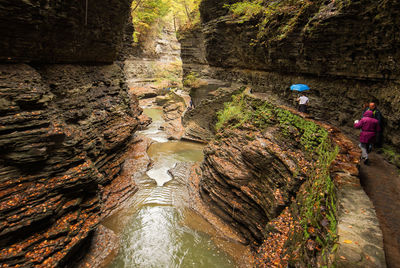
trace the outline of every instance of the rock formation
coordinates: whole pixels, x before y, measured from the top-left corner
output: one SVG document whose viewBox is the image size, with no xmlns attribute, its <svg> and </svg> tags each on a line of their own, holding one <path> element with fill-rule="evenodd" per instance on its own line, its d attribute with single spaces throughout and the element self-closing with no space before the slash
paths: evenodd
<svg viewBox="0 0 400 268">
<path fill-rule="evenodd" d="M 291 197 L 298 189 L 305 174 L 294 175 L 299 164 L 295 159 L 276 150 L 278 148 L 285 151 L 290 149 L 290 145 L 286 144 L 277 137 L 281 135 L 277 129 L 272 128 L 259 134 L 253 131 L 227 130 L 223 133 L 221 138 L 211 142 L 205 149 L 205 160 L 202 166 L 202 179 L 200 183 L 202 197 L 214 210 L 218 215 L 243 234 L 249 243 L 254 241 L 261 242 L 264 236 L 265 225 L 271 220 L 277 217 Z M 297 160 L 304 159 L 303 153 L 298 149 L 299 156 Z"/>
<path fill-rule="evenodd" d="M 400 70 L 397 61 L 400 56 L 398 32 L 400 3 L 396 1 L 359 1 L 355 2 L 337 1 L 316 1 L 310 2 L 295 15 L 286 14 L 274 17 L 262 28 L 257 25 L 262 22 L 263 18 L 255 17 L 243 23 L 238 18 L 231 15 L 223 5 L 234 1 L 216 1 L 206 0 L 201 3 L 202 24 L 191 31 L 181 34 L 183 68 L 185 75 L 195 71 L 200 78 L 205 77 L 251 85 L 254 91 L 267 93 L 273 98 L 290 105 L 295 105 L 296 94 L 290 93 L 289 86 L 296 83 L 308 84 L 311 88 L 309 95 L 311 112 L 315 117 L 333 124 L 350 133 L 356 133 L 351 130 L 354 120 L 361 117 L 363 103 L 373 100 L 377 101 L 379 108 L 385 117 L 385 140 L 400 150 L 399 119 L 400 109 L 398 97 L 400 92 L 398 84 L 400 77 Z"/>
<path fill-rule="evenodd" d="M 0 0 L 0 33 L 2 37 L 0 44 L 0 62 L 35 62 L 58 63 L 86 62 L 91 63 L 96 62 L 111 63 L 116 59 L 117 51 L 120 46 L 124 27 L 131 2 L 127 0 L 119 0 L 81 1 L 70 3 L 60 0 L 53 1 L 47 0 L 42 1 L 36 0 L 18 0 L 14 1 L 6 0 Z"/>
<path fill-rule="evenodd" d="M 185 129 L 185 137 L 189 139 L 203 141 L 209 141 L 214 137 L 215 133 L 216 113 L 224 107 L 224 103 L 229 102 L 233 93 L 238 92 L 238 89 L 233 87 L 218 87 L 229 85 L 223 82 L 207 79 L 202 79 L 202 85 L 193 89 L 192 90 L 192 98 L 195 108 L 185 113 L 183 118 L 183 122 Z"/>
<path fill-rule="evenodd" d="M 110 64 L 115 60 L 129 9 L 130 2 L 123 0 L 65 2 L 61 1 L 13 1 L 1 0 L 0 5 L 0 32 L 2 36 L 0 43 L 0 209 L 0 266 L 33 266 L 52 267 L 65 265 L 96 227 L 101 219 L 100 212 L 107 196 L 102 193 L 119 173 L 123 162 L 123 156 L 131 141 L 132 135 L 139 124 L 140 109 L 136 98 L 129 98 L 122 69 L 118 64 Z M 120 191 L 134 191 L 135 186 L 131 184 Z"/>
<path fill-rule="evenodd" d="M 101 187 L 111 182 L 120 170 L 124 148 L 130 141 L 132 133 L 138 125 L 137 117 L 139 110 L 130 110 L 138 104 L 131 103 L 124 87 L 124 78 L 120 67 L 113 65 L 95 67 L 71 65 L 43 66 L 36 70 L 26 65 L 2 65 L 0 69 L 2 87 L 0 91 L 3 97 L 0 135 L 1 199 L 1 235 L 0 240 L 3 248 L 0 254 L 1 262 L 11 265 L 48 264 L 52 266 L 62 260 L 98 224 L 102 200 L 100 195 Z"/>
<path fill-rule="evenodd" d="M 301 114 L 287 108 L 266 104 L 253 95 L 247 95 L 244 102 L 247 108 L 239 113 L 239 118 L 250 111 L 251 115 L 240 124 L 234 115 L 218 132 L 216 136 L 204 149 L 205 158 L 199 169 L 195 170 L 192 174 L 193 189 L 197 189 L 206 207 L 230 226 L 249 244 L 254 248 L 260 247 L 261 253 L 256 258 L 256 263 L 261 267 L 286 266 L 290 263 L 297 266 L 314 266 L 327 265 L 334 262 L 343 267 L 385 267 L 382 234 L 373 206 L 359 183 L 357 164 L 360 156 L 357 148 L 336 128 L 307 119 L 302 118 Z M 336 232 L 338 249 L 324 259 L 319 257 L 321 250 L 318 239 L 326 239 L 329 232 Z M 333 149 L 319 149 L 331 143 L 339 148 L 338 153 L 333 153 L 333 163 L 327 162 L 326 172 L 330 177 L 325 177 L 321 163 L 325 163 L 323 155 Z M 337 197 L 331 198 L 329 183 L 334 183 Z M 326 212 L 331 209 L 333 201 L 335 220 Z M 324 140 L 325 132 L 328 136 L 328 140 Z M 319 222 L 313 227 L 313 221 Z M 304 232 L 309 234 L 303 238 Z M 328 247 L 325 252 L 330 252 Z"/>
</svg>

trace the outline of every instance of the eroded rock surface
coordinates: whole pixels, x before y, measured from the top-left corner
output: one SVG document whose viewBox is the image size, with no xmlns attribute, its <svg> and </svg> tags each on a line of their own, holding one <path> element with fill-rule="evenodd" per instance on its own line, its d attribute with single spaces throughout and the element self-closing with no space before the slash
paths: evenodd
<svg viewBox="0 0 400 268">
<path fill-rule="evenodd" d="M 0 41 L 0 62 L 36 62 L 59 63 L 86 62 L 90 63 L 97 62 L 112 62 L 116 59 L 117 51 L 121 44 L 123 32 L 131 1 L 125 0 L 107 0 L 93 1 L 67 2 L 62 0 L 50 1 L 28 0 L 1 0 L 0 5 L 0 33 L 2 37 Z"/>
<path fill-rule="evenodd" d="M 54 266 L 64 264 L 99 222 L 102 203 L 101 189 L 112 181 L 120 171 L 120 166 L 123 162 L 123 155 L 139 122 L 137 118 L 141 112 L 137 105 L 137 100 L 128 97 L 123 75 L 120 67 L 116 65 L 97 66 L 57 65 L 39 67 L 35 69 L 28 65 L 0 65 L 0 93 L 2 98 L 0 120 L 0 169 L 1 173 L 0 198 L 0 242 L 1 246 L 0 261 L 3 265 L 42 266 Z"/>
<path fill-rule="evenodd" d="M 241 23 L 222 6 L 233 2 L 221 0 L 217 1 L 206 0 L 202 2 L 200 9 L 203 23 L 191 31 L 181 34 L 183 68 L 185 74 L 197 73 L 199 77 L 213 78 L 228 82 L 236 82 L 251 86 L 255 92 L 263 92 L 269 94 L 271 98 L 292 106 L 296 105 L 296 94 L 292 94 L 289 89 L 291 84 L 301 83 L 308 84 L 312 90 L 308 93 L 311 113 L 320 119 L 340 127 L 343 131 L 357 135 L 352 129 L 353 121 L 361 117 L 363 103 L 376 100 L 379 108 L 386 119 L 384 135 L 387 142 L 393 144 L 399 151 L 400 145 L 400 120 L 399 91 L 400 68 L 396 63 L 400 53 L 398 47 L 400 41 L 396 34 L 400 9 L 398 1 L 386 1 L 380 4 L 375 1 L 350 2 L 342 1 L 314 1 L 306 8 L 302 9 L 294 19 L 295 23 L 291 26 L 284 18 L 271 18 L 271 23 L 261 30 L 256 26 L 260 22 L 257 18 Z M 287 31 L 283 33 L 279 30 L 285 28 L 283 22 L 288 24 Z"/>
<path fill-rule="evenodd" d="M 109 187 L 120 172 L 124 156 L 138 125 L 146 126 L 145 118 L 138 118 L 141 112 L 135 97 L 129 98 L 124 76 L 120 65 L 112 63 L 116 58 L 121 42 L 131 2 L 125 0 L 83 1 L 79 2 L 24 0 L 11 1 L 1 0 L 0 5 L 0 30 L 2 37 L 0 43 L 0 121 L 0 266 L 49 267 L 68 265 L 69 260 L 91 235 L 101 219 L 102 206 L 112 194 L 120 194 L 122 200 L 128 196 L 127 192 L 135 192 L 135 184 L 121 184 L 119 189 Z"/>
<path fill-rule="evenodd" d="M 239 87 L 219 87 L 224 86 L 228 84 L 221 81 L 214 81 L 210 84 L 204 80 L 204 84 L 200 87 L 202 93 L 194 96 L 194 108 L 186 112 L 183 118 L 183 124 L 185 128 L 185 137 L 196 141 L 208 141 L 212 139 L 215 134 L 215 124 L 217 120 L 217 112 L 224 108 L 224 103 L 230 101 L 233 94 L 239 92 Z M 192 91 L 197 91 L 199 88 L 197 88 Z"/>
<path fill-rule="evenodd" d="M 295 216 L 298 212 L 298 206 L 305 206 L 302 197 L 307 191 L 304 186 L 318 178 L 313 176 L 315 171 L 316 158 L 307 154 L 300 141 L 303 134 L 298 125 L 273 124 L 260 129 L 249 123 L 245 123 L 236 128 L 228 125 L 220 131 L 204 150 L 205 159 L 199 168 L 192 173 L 192 188 L 197 189 L 207 208 L 224 221 L 243 237 L 245 242 L 253 246 L 262 244 L 262 250 L 271 250 L 263 253 L 268 262 L 262 262 L 260 267 L 268 267 L 276 262 L 287 266 L 288 254 L 295 257 L 300 250 L 291 251 L 290 243 L 298 240 L 287 240 L 291 232 L 297 232 L 302 228 Z M 320 127 L 326 130 L 333 144 L 339 146 L 338 154 L 328 169 L 337 191 L 337 222 L 338 248 L 334 256 L 329 256 L 328 261 L 338 263 L 343 267 L 386 267 L 381 230 L 372 204 L 360 185 L 357 166 L 359 162 L 360 153 L 353 143 L 336 128 L 322 123 L 314 122 Z M 328 262 L 327 261 L 306 259 L 316 255 L 315 246 L 310 239 L 306 250 L 310 256 L 295 260 L 300 265 L 309 261 L 315 265 Z M 289 110 L 293 114 L 303 117 L 301 113 L 281 105 L 279 109 Z M 215 221 L 214 216 L 204 214 L 211 222 Z M 310 119 L 302 119 L 306 121 L 313 121 Z"/>
<path fill-rule="evenodd" d="M 184 134 L 184 129 L 182 123 L 182 116 L 186 109 L 186 105 L 185 101 L 183 97 L 175 93 L 172 93 L 166 96 L 166 101 L 163 106 L 163 118 L 166 122 L 161 125 L 167 135 L 168 139 L 173 140 L 180 140 Z"/>
<path fill-rule="evenodd" d="M 99 225 L 96 230 L 96 231 L 91 239 L 91 244 L 87 250 L 90 254 L 85 255 L 85 257 L 78 263 L 73 266 L 79 268 L 92 267 L 107 267 L 109 264 L 118 253 L 119 249 L 119 237 L 111 230 L 107 228 L 102 225 Z"/>
<path fill-rule="evenodd" d="M 246 239 L 248 243 L 255 241 L 260 244 L 264 236 L 265 225 L 279 214 L 300 186 L 304 176 L 302 173 L 294 174 L 308 165 L 301 150 L 278 138 L 282 136 L 275 127 L 259 133 L 255 131 L 226 130 L 219 139 L 211 142 L 204 151 L 205 159 L 201 167 L 202 171 L 202 179 L 200 183 L 201 196 L 212 208 L 214 212 L 241 232 Z"/>
</svg>

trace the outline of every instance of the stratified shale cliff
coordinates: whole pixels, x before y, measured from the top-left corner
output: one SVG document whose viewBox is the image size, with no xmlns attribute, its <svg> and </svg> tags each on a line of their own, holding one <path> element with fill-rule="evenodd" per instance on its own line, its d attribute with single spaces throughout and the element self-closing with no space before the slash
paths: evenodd
<svg viewBox="0 0 400 268">
<path fill-rule="evenodd" d="M 256 241 L 259 243 L 263 240 L 265 227 L 268 222 L 277 217 L 290 199 L 297 191 L 306 174 L 297 173 L 297 167 L 303 165 L 305 168 L 304 154 L 299 150 L 288 151 L 291 147 L 277 136 L 281 136 L 278 128 L 272 128 L 264 132 L 259 133 L 255 130 L 225 130 L 221 138 L 211 142 L 205 149 L 205 160 L 202 166 L 202 179 L 200 185 L 202 199 L 213 207 L 214 212 L 236 229 L 250 242 Z"/>
<path fill-rule="evenodd" d="M 382 240 L 382 234 L 373 206 L 360 185 L 357 166 L 360 155 L 357 148 L 336 128 L 304 118 L 302 114 L 288 108 L 274 105 L 252 94 L 234 95 L 232 102 L 226 105 L 224 111 L 219 116 L 217 136 L 204 149 L 204 161 L 192 175 L 192 180 L 206 207 L 236 231 L 257 252 L 254 265 L 258 267 L 315 267 L 336 265 L 340 267 L 385 267 L 385 259 Z"/>
<path fill-rule="evenodd" d="M 129 98 L 122 69 L 118 64 L 110 64 L 116 57 L 130 5 L 129 1 L 122 0 L 88 1 L 69 2 L 63 1 L 13 1 L 1 0 L 0 5 L 0 63 L 0 249 L 0 266 L 51 267 L 67 265 L 72 257 L 96 227 L 101 219 L 100 213 L 107 196 L 103 194 L 120 171 L 123 161 L 123 156 L 131 142 L 132 136 L 139 123 L 138 116 L 142 113 L 135 98 Z M 132 184 L 120 189 L 122 193 L 136 190 Z"/>
<path fill-rule="evenodd" d="M 117 51 L 120 45 L 124 26 L 129 12 L 130 0 L 112 0 L 88 1 L 82 0 L 71 2 L 60 0 L 53 1 L 47 0 L 30 0 L 26 1 L 20 0 L 0 0 L 0 33 L 2 37 L 0 43 L 0 62 L 45 62 L 50 63 L 69 62 L 104 62 L 111 63 L 116 59 Z"/>
<path fill-rule="evenodd" d="M 343 0 L 329 1 L 288 1 L 272 2 L 266 1 L 262 4 L 265 12 L 244 20 L 238 15 L 231 14 L 224 5 L 239 1 L 219 1 L 203 0 L 200 7 L 202 18 L 201 26 L 181 35 L 183 65 L 185 74 L 195 73 L 199 76 L 250 85 L 254 91 L 267 93 L 275 100 L 294 106 L 296 97 L 289 89 L 291 84 L 300 83 L 308 84 L 312 89 L 309 93 L 311 114 L 317 118 L 333 124 L 348 132 L 352 131 L 353 120 L 360 119 L 364 102 L 376 101 L 385 118 L 385 142 L 391 144 L 400 150 L 400 123 L 399 89 L 400 70 L 398 62 L 400 57 L 399 20 L 400 1 L 347 1 Z"/>
</svg>

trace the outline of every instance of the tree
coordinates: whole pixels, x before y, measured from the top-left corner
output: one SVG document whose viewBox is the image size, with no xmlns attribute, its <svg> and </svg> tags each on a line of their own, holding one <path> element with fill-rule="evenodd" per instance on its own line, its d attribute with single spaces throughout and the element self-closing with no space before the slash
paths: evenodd
<svg viewBox="0 0 400 268">
<path fill-rule="evenodd" d="M 200 0 L 134 0 L 131 6 L 132 22 L 135 28 L 134 37 L 134 42 L 139 42 L 141 38 L 148 30 L 155 23 L 166 16 L 172 13 L 176 29 L 188 24 L 192 25 L 198 22 L 200 18 L 198 5 L 199 7 Z"/>
<path fill-rule="evenodd" d="M 134 0 L 131 6 L 132 22 L 134 26 L 135 30 L 134 35 L 134 41 L 138 43 L 140 39 L 140 35 L 144 34 L 151 26 L 154 23 L 159 19 L 165 16 L 169 13 L 171 7 L 168 0 Z"/>
</svg>

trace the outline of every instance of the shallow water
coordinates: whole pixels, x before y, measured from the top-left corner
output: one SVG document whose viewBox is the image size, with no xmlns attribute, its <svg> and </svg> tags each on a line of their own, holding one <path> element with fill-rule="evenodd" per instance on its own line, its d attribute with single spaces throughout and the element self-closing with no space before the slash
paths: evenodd
<svg viewBox="0 0 400 268">
<path fill-rule="evenodd" d="M 168 170 L 174 167 L 179 162 L 193 162 L 202 161 L 203 157 L 202 151 L 203 145 L 188 142 L 170 141 L 163 139 L 163 133 L 158 129 L 162 122 L 162 111 L 157 109 L 144 109 L 145 113 L 153 118 L 153 122 L 149 129 L 142 132 L 156 141 L 161 141 L 152 145 L 148 151 L 149 156 L 153 159 L 154 163 L 151 169 L 140 179 L 136 182 L 139 188 L 130 207 L 123 210 L 105 220 L 103 224 L 120 236 L 121 244 L 119 254 L 109 267 L 235 267 L 234 261 L 228 254 L 218 248 L 214 242 L 221 245 L 221 239 L 207 235 L 217 233 L 210 224 L 192 210 L 187 207 L 188 194 L 185 182 L 174 179 L 168 174 Z"/>
<path fill-rule="evenodd" d="M 166 133 L 159 129 L 164 122 L 163 118 L 162 120 L 162 115 L 163 113 L 162 109 L 150 108 L 146 108 L 148 109 L 143 109 L 143 113 L 152 118 L 153 120 L 152 124 L 145 130 L 139 132 L 144 135 L 145 135 L 150 138 L 157 142 L 163 143 L 168 141 Z"/>
<path fill-rule="evenodd" d="M 203 160 L 203 152 L 202 154 L 203 145 L 198 144 L 194 143 L 177 141 L 172 141 L 174 142 L 158 143 L 152 144 L 148 151 L 148 154 L 154 162 L 153 166 L 147 173 L 148 176 L 156 181 L 157 185 L 161 186 L 165 183 L 169 181 L 172 177 L 168 174 L 168 170 L 174 167 L 177 162 L 199 162 Z"/>
</svg>

